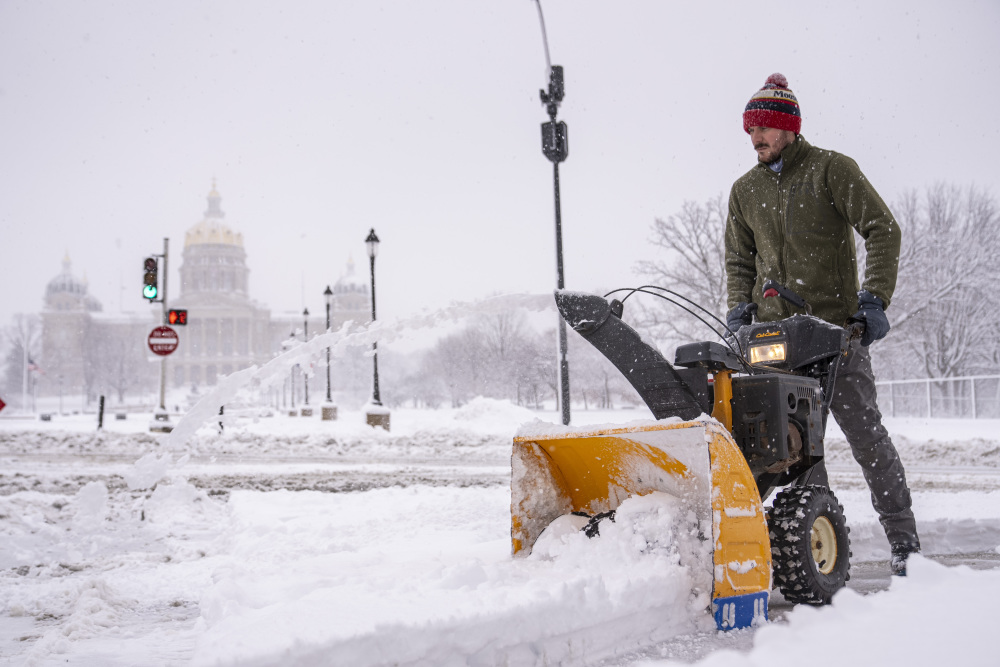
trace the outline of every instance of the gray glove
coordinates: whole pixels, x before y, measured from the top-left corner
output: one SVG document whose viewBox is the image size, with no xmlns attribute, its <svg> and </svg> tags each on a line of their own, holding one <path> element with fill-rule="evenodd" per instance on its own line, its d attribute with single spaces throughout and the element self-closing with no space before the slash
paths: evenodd
<svg viewBox="0 0 1000 667">
<path fill-rule="evenodd" d="M 867 347 L 872 343 L 885 337 L 891 328 L 884 311 L 884 304 L 882 300 L 866 290 L 861 290 L 858 294 L 859 310 L 851 319 L 864 322 L 866 326 L 861 339 L 861 345 Z"/>
<path fill-rule="evenodd" d="M 735 333 L 743 326 L 749 325 L 753 323 L 753 318 L 756 313 L 758 308 L 758 304 L 754 303 L 739 302 L 735 307 L 728 312 L 726 320 L 727 326 L 731 332 Z"/>
</svg>

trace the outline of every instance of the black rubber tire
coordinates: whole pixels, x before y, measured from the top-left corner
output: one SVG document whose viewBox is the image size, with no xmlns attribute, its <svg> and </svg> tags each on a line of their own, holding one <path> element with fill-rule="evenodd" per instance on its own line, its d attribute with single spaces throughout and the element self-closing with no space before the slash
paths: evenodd
<svg viewBox="0 0 1000 667">
<path fill-rule="evenodd" d="M 824 486 L 804 485 L 787 487 L 775 497 L 768 520 L 775 585 L 789 602 L 819 605 L 828 604 L 835 593 L 845 586 L 850 577 L 850 548 L 849 531 L 842 507 L 831 490 Z M 824 532 L 835 536 L 835 549 L 821 541 L 816 545 L 820 552 L 829 555 L 818 565 L 814 555 L 813 535 L 814 525 L 818 536 Z"/>
</svg>

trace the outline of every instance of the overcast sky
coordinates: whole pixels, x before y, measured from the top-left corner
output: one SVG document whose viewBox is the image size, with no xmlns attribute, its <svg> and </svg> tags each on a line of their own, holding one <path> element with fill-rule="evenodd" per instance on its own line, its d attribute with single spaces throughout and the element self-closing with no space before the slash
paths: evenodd
<svg viewBox="0 0 1000 667">
<path fill-rule="evenodd" d="M 185 231 L 201 219 L 215 177 L 228 224 L 245 236 L 252 296 L 276 312 L 322 311 L 322 291 L 341 275 L 350 256 L 367 272 L 364 238 L 372 226 L 383 241 L 376 265 L 380 319 L 500 292 L 545 292 L 555 287 L 552 169 L 540 152 L 539 124 L 547 119 L 537 92 L 548 80 L 534 0 L 144 2 L 0 0 L 0 325 L 14 313 L 40 311 L 46 283 L 58 273 L 65 253 L 108 312 L 149 310 L 141 295 L 141 259 L 171 238 L 173 295 Z M 742 107 L 773 71 L 784 72 L 801 104 L 804 135 L 812 144 L 852 155 L 886 200 L 939 181 L 984 186 L 1000 197 L 1000 2 L 699 2 L 543 0 L 553 62 L 566 68 L 566 99 L 559 116 L 570 125 L 570 157 L 561 167 L 567 287 L 590 291 L 634 284 L 636 260 L 653 256 L 648 244 L 652 220 L 675 213 L 686 198 L 701 201 L 727 191 L 756 159 L 741 125 Z"/>
</svg>

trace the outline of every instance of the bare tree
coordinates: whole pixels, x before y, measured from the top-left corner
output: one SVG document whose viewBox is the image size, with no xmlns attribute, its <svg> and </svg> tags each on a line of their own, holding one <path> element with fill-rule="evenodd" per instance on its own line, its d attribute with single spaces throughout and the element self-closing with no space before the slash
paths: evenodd
<svg viewBox="0 0 1000 667">
<path fill-rule="evenodd" d="M 443 338 L 432 349 L 425 353 L 421 366 L 421 372 L 427 383 L 433 377 L 440 378 L 452 407 L 458 407 L 480 393 L 482 388 L 480 379 L 483 372 L 481 359 L 484 355 L 481 341 L 476 334 L 467 328 Z"/>
<path fill-rule="evenodd" d="M 953 377 L 997 369 L 997 342 L 1000 338 L 1000 325 L 996 316 L 1000 303 L 996 287 L 1000 277 L 1000 238 L 996 233 L 1000 217 L 996 200 L 983 190 L 936 184 L 922 194 L 907 192 L 895 208 L 903 233 L 897 289 L 888 313 L 894 329 L 882 347 L 882 364 L 896 376 Z"/>
<path fill-rule="evenodd" d="M 102 324 L 92 323 L 87 329 L 84 342 L 85 380 L 87 388 L 97 388 L 101 391 L 111 390 L 115 392 L 119 404 L 124 403 L 126 394 L 137 388 L 152 388 L 156 374 L 148 361 L 144 344 L 146 323 L 126 323 Z"/>
<path fill-rule="evenodd" d="M 572 397 L 578 403 L 582 403 L 585 410 L 593 408 L 600 409 L 609 409 L 622 404 L 634 405 L 642 402 L 638 395 L 619 370 L 602 354 L 581 336 L 570 330 L 569 340 L 570 367 L 572 371 L 571 386 Z"/>
<path fill-rule="evenodd" d="M 725 315 L 727 295 L 724 256 L 724 234 L 729 206 L 721 194 L 703 203 L 685 200 L 679 212 L 664 219 L 658 218 L 654 222 L 650 241 L 654 247 L 662 251 L 656 259 L 640 261 L 636 270 L 651 284 L 670 289 L 683 295 L 721 319 Z M 649 331 L 651 335 L 669 344 L 683 343 L 708 338 L 712 335 L 700 321 L 672 304 L 651 300 L 647 297 L 634 316 L 637 325 Z"/>
<path fill-rule="evenodd" d="M 34 374 L 41 371 L 31 369 L 30 363 L 37 361 L 41 352 L 41 326 L 40 319 L 36 314 L 18 314 L 13 316 L 12 323 L 3 329 L 3 339 L 8 350 L 4 363 L 4 370 L 2 378 L 4 392 L 9 402 L 16 403 L 24 410 L 28 405 L 21 405 L 23 395 L 27 394 L 29 403 L 33 392 Z"/>
</svg>

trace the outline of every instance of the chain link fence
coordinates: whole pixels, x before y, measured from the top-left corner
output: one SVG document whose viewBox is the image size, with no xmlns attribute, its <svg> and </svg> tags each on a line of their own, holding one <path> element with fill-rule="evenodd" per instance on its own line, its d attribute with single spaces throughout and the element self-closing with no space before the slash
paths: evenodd
<svg viewBox="0 0 1000 667">
<path fill-rule="evenodd" d="M 893 417 L 976 418 L 1000 419 L 1000 375 L 985 375 L 948 378 L 935 378 L 877 382 L 880 409 L 884 415 Z"/>
</svg>

